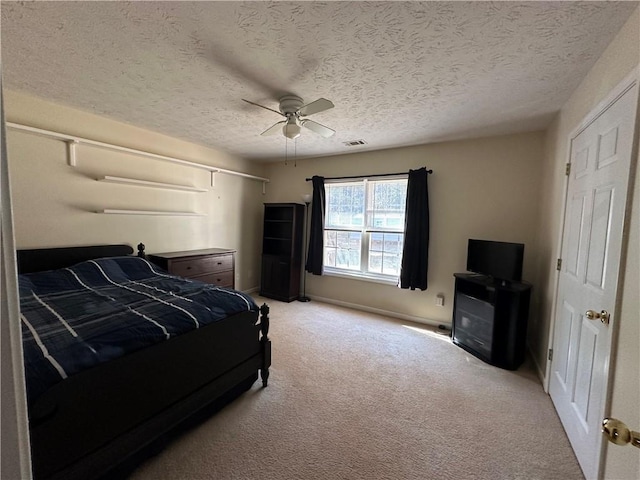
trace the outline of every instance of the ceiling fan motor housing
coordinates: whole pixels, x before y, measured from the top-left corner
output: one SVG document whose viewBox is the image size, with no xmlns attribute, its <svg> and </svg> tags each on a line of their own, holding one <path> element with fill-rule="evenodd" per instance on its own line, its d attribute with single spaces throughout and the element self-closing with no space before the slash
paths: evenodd
<svg viewBox="0 0 640 480">
<path fill-rule="evenodd" d="M 280 103 L 279 108 L 282 113 L 287 116 L 294 115 L 303 105 L 303 101 L 300 97 L 293 95 L 286 95 L 280 98 Z"/>
</svg>

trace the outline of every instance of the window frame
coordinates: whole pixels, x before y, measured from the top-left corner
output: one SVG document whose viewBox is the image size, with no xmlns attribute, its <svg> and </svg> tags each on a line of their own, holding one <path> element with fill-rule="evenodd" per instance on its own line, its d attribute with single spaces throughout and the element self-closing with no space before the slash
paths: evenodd
<svg viewBox="0 0 640 480">
<path fill-rule="evenodd" d="M 387 176 L 383 178 L 373 177 L 364 177 L 346 180 L 326 180 L 325 186 L 332 184 L 347 185 L 351 183 L 356 184 L 363 184 L 364 189 L 363 222 L 361 228 L 337 227 L 328 227 L 327 222 L 329 217 L 327 212 L 323 228 L 323 234 L 326 240 L 326 231 L 347 232 L 356 232 L 361 234 L 360 247 L 360 270 L 353 270 L 329 266 L 323 261 L 323 275 L 341 277 L 391 285 L 398 285 L 400 273 L 393 275 L 368 271 L 371 237 L 371 233 L 388 233 L 401 235 L 403 248 L 404 244 L 405 230 L 404 222 L 399 229 L 368 226 L 369 217 L 375 210 L 369 213 L 367 207 L 370 193 L 369 188 L 370 183 L 394 180 L 403 180 L 408 183 L 408 173 L 399 175 Z M 323 248 L 323 258 L 326 258 L 327 246 L 325 241 Z M 399 269 L 402 261 L 402 247 L 399 254 Z M 404 215 L 406 219 L 406 192 L 405 195 L 405 206 Z"/>
</svg>

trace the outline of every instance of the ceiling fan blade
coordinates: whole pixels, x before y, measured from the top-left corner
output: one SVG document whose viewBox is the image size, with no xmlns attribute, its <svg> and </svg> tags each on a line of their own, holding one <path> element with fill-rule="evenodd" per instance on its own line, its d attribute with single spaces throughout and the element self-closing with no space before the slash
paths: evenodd
<svg viewBox="0 0 640 480">
<path fill-rule="evenodd" d="M 252 105 L 257 106 L 262 108 L 276 113 L 282 116 L 286 116 L 280 112 L 276 110 L 270 108 L 247 100 L 245 99 L 241 99 L 244 101 Z"/>
<path fill-rule="evenodd" d="M 282 121 L 275 124 L 260 134 L 263 136 L 266 136 L 273 135 L 277 133 L 282 133 L 282 126 L 287 123 L 285 122 L 287 121 Z"/>
<path fill-rule="evenodd" d="M 305 120 L 301 120 L 301 125 L 322 136 L 328 138 L 335 134 L 334 130 L 330 128 L 308 119 L 303 119 Z"/>
<path fill-rule="evenodd" d="M 317 100 L 308 104 L 304 105 L 297 111 L 300 116 L 307 116 L 327 110 L 333 108 L 334 104 L 330 101 L 323 98 Z"/>
</svg>

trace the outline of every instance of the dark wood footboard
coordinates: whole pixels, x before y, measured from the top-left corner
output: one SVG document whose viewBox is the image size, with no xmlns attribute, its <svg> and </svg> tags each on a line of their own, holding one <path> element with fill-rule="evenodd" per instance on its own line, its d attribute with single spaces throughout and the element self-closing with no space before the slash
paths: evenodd
<svg viewBox="0 0 640 480">
<path fill-rule="evenodd" d="M 154 346 L 102 364 L 68 378 L 42 395 L 30 408 L 32 459 L 35 479 L 77 480 L 98 478 L 138 451 L 241 384 L 245 386 L 236 395 L 249 388 L 261 371 L 265 380 L 270 360 L 265 354 L 270 341 L 258 338 L 262 328 L 255 312 L 244 312 Z"/>
</svg>

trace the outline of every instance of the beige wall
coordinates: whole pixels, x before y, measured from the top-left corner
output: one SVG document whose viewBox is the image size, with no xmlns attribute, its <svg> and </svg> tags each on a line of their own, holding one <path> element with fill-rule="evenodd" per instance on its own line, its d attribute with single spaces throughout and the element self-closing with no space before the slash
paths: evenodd
<svg viewBox="0 0 640 480">
<path fill-rule="evenodd" d="M 236 288 L 246 290 L 258 286 L 261 221 L 263 196 L 261 182 L 230 175 L 216 174 L 215 187 L 210 188 L 210 175 L 207 171 L 130 154 L 84 145 L 77 146 L 78 167 L 69 167 L 66 160 L 66 144 L 60 141 L 9 128 L 7 141 L 13 201 L 16 243 L 18 248 L 29 248 L 110 243 L 145 244 L 148 253 L 213 247 L 236 248 Z M 15 92 L 6 92 L 6 116 L 8 121 L 87 138 L 261 176 L 263 168 L 240 158 L 170 137 Z M 110 175 L 207 188 L 206 193 L 193 193 L 125 185 L 107 184 L 94 180 L 105 175 Z M 201 217 L 116 215 L 94 213 L 105 208 L 144 210 L 193 211 L 207 214 Z"/>
<path fill-rule="evenodd" d="M 454 284 L 453 272 L 465 272 L 467 239 L 472 237 L 526 243 L 524 277 L 535 284 L 536 228 L 542 148 L 542 133 L 513 135 L 343 155 L 298 161 L 296 166 L 282 162 L 269 165 L 265 173 L 272 180 L 265 201 L 274 202 L 287 201 L 302 202 L 301 195 L 312 191 L 311 183 L 304 179 L 318 174 L 327 177 L 351 175 L 400 172 L 423 166 L 433 169 L 434 173 L 429 178 L 430 222 L 430 250 L 429 287 L 425 292 L 402 290 L 394 286 L 336 277 L 307 275 L 307 293 L 311 296 L 393 313 L 398 316 L 421 321 L 447 324 L 451 322 Z M 438 293 L 445 294 L 445 307 L 435 306 L 435 298 Z"/>
<path fill-rule="evenodd" d="M 548 342 L 556 280 L 555 259 L 558 255 L 560 230 L 564 190 L 564 165 L 567 160 L 569 136 L 587 114 L 620 82 L 640 63 L 640 8 L 636 10 L 561 110 L 545 134 L 545 154 L 542 184 L 544 188 L 540 197 L 539 246 L 540 253 L 538 266 L 541 290 L 539 324 L 530 340 L 537 361 L 542 373 L 546 370 Z M 618 348 L 611 362 L 615 367 L 610 413 L 629 423 L 630 428 L 640 429 L 640 381 L 638 377 L 640 330 L 640 320 L 638 298 L 640 294 L 640 240 L 638 232 L 640 228 L 640 182 L 637 175 L 632 189 L 633 207 L 629 212 L 631 220 L 627 246 L 626 257 L 623 262 L 623 283 L 621 287 L 621 310 L 618 334 Z M 607 446 L 605 477 L 618 480 L 638 478 L 640 467 L 637 450 L 630 447 L 611 447 Z"/>
</svg>

